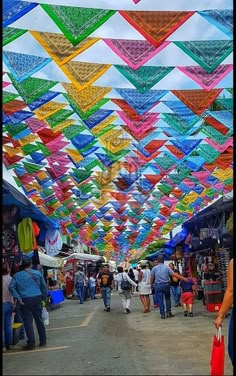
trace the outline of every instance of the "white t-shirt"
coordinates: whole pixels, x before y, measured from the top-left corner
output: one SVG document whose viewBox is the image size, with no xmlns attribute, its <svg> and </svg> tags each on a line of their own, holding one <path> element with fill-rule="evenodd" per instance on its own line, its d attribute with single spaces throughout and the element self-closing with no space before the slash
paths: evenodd
<svg viewBox="0 0 236 376">
<path fill-rule="evenodd" d="M 133 268 L 133 272 L 135 277 L 135 281 L 139 281 L 138 280 L 139 273 L 138 270 L 134 269 Z"/>
<path fill-rule="evenodd" d="M 118 283 L 118 292 L 122 292 L 123 290 L 121 288 L 121 282 L 122 280 L 127 281 L 132 285 L 135 287 L 138 285 L 133 281 L 130 278 L 126 272 L 122 272 L 124 273 L 118 273 L 117 275 L 117 279 L 116 279 Z"/>
<path fill-rule="evenodd" d="M 96 287 L 96 279 L 95 278 L 91 276 L 89 279 L 90 286 L 92 287 Z"/>
</svg>

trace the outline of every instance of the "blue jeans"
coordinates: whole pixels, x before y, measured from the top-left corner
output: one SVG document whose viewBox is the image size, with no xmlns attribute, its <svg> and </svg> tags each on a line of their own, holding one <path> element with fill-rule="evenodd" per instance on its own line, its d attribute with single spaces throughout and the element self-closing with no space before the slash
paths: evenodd
<svg viewBox="0 0 236 376">
<path fill-rule="evenodd" d="M 171 302 L 170 291 L 170 287 L 169 283 L 155 283 L 155 292 L 157 304 L 159 305 L 160 310 L 160 314 L 162 315 L 166 313 L 170 313 L 171 311 Z M 166 308 L 165 310 L 164 298 L 165 298 Z"/>
<path fill-rule="evenodd" d="M 158 303 L 156 297 L 155 289 L 153 286 L 152 291 L 153 301 L 153 305 L 158 305 Z"/>
<path fill-rule="evenodd" d="M 3 302 L 2 305 L 2 346 L 11 346 L 12 344 L 12 337 L 13 333 L 12 324 L 12 314 L 14 310 L 14 308 L 13 303 L 9 302 Z"/>
<path fill-rule="evenodd" d="M 40 296 L 34 296 L 36 297 L 24 298 L 22 300 L 24 304 L 20 306 L 21 314 L 23 321 L 27 338 L 28 338 L 28 342 L 27 340 L 29 346 L 35 345 L 35 337 L 33 327 L 33 320 L 34 318 L 40 340 L 40 344 L 45 344 L 46 342 L 46 333 L 45 328 L 42 317 L 42 297 Z"/>
<path fill-rule="evenodd" d="M 180 288 L 179 286 L 175 287 L 176 286 L 170 286 L 171 291 L 174 301 L 175 305 L 179 305 L 180 303 L 180 297 L 181 293 Z"/>
<path fill-rule="evenodd" d="M 78 282 L 76 286 L 77 296 L 78 294 L 78 299 L 80 300 L 80 304 L 83 304 L 85 297 L 85 287 L 83 281 L 82 283 Z"/>
<path fill-rule="evenodd" d="M 111 299 L 111 287 L 101 287 L 102 296 L 105 308 L 106 307 L 110 307 Z"/>
<path fill-rule="evenodd" d="M 228 337 L 228 353 L 232 363 L 233 367 L 234 367 L 233 350 L 233 308 L 232 310 L 230 320 L 229 326 Z"/>
<path fill-rule="evenodd" d="M 95 298 L 95 293 L 96 287 L 94 286 L 95 287 L 90 286 L 89 288 L 90 294 L 90 298 L 93 299 Z"/>
</svg>

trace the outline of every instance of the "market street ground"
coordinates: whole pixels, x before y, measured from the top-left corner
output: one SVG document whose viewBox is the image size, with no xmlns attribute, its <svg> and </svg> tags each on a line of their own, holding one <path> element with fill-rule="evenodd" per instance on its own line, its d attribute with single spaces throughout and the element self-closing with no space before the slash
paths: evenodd
<svg viewBox="0 0 236 376">
<path fill-rule="evenodd" d="M 87 302 L 83 305 L 79 305 L 77 300 L 66 300 L 60 308 L 50 312 L 50 323 L 47 327 L 48 344 L 46 348 L 37 347 L 34 351 L 21 351 L 22 341 L 11 351 L 3 355 L 3 375 L 209 375 L 209 363 L 213 336 L 215 332 L 213 322 L 215 315 L 207 312 L 201 301 L 196 301 L 194 309 L 195 317 L 191 318 L 183 317 L 182 307 L 173 308 L 174 318 L 161 320 L 158 311 L 153 309 L 149 314 L 142 313 L 142 307 L 138 296 L 133 296 L 131 304 L 132 314 L 124 314 L 121 308 L 119 296 L 115 292 L 112 297 L 112 309 L 109 313 L 103 311 L 102 299 Z M 234 375 L 229 361 L 226 348 L 225 375 Z M 225 319 L 223 330 L 227 344 L 227 331 L 229 319 Z"/>
</svg>

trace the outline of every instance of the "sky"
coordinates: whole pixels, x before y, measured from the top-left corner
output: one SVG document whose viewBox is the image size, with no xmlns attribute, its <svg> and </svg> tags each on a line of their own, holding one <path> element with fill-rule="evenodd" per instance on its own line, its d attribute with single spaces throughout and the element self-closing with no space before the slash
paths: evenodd
<svg viewBox="0 0 236 376">
<path fill-rule="evenodd" d="M 90 7 L 106 9 L 137 10 L 159 11 L 162 10 L 194 10 L 217 9 L 232 9 L 232 0 L 167 0 L 163 1 L 157 0 L 141 0 L 139 4 L 135 5 L 132 0 L 119 0 L 115 1 L 107 0 L 38 0 L 37 3 L 43 3 L 82 7 Z M 205 40 L 214 39 L 225 40 L 229 38 L 226 35 L 199 15 L 195 14 L 190 19 L 168 38 L 169 41 L 200 40 Z M 132 39 L 139 39 L 144 40 L 144 37 L 129 24 L 118 13 L 113 16 L 103 25 L 90 35 L 90 37 Z M 39 6 L 9 26 L 13 27 L 32 30 L 61 33 L 60 30 L 40 6 Z M 144 65 L 172 66 L 177 65 L 181 66 L 198 65 L 189 57 L 174 44 L 171 44 Z M 100 41 L 78 56 L 73 60 L 77 61 L 116 64 L 124 64 L 124 61 L 117 56 L 101 39 Z M 154 86 L 153 89 L 163 90 L 164 89 L 200 89 L 199 85 L 190 79 L 177 69 L 175 69 Z M 47 53 L 33 37 L 30 33 L 26 33 L 15 41 L 4 47 L 4 50 L 35 55 L 45 57 L 49 57 Z M 97 86 L 111 86 L 117 88 L 133 88 L 132 84 L 112 66 L 105 74 L 93 84 Z M 32 76 L 35 77 L 61 81 L 62 82 L 70 82 L 66 76 L 53 61 Z M 231 73 L 215 87 L 232 87 L 233 74 Z M 10 172 L 3 167 L 3 177 L 16 187 Z M 155 112 L 172 112 L 164 105 L 162 104 L 151 110 Z M 120 109 L 109 101 L 108 104 L 103 106 L 104 109 Z M 224 64 L 231 64 L 234 60 L 232 54 L 221 63 Z M 120 98 L 116 91 L 112 90 L 106 97 Z M 60 83 L 52 89 L 63 92 L 64 90 Z M 165 98 L 165 100 L 171 100 L 173 96 L 170 92 Z M 58 96 L 57 101 L 65 101 L 64 96 Z M 7 72 L 8 68 L 3 63 L 3 70 Z M 8 91 L 14 91 L 14 87 L 10 86 Z M 35 2 L 32 0 L 26 0 L 30 2 Z"/>
</svg>

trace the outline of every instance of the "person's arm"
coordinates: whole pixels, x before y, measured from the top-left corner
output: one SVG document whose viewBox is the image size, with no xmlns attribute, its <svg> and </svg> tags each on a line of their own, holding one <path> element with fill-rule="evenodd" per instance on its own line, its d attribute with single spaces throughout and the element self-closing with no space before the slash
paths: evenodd
<svg viewBox="0 0 236 376">
<path fill-rule="evenodd" d="M 231 307 L 233 303 L 233 259 L 230 260 L 228 271 L 228 278 L 227 287 L 221 307 L 219 311 L 216 319 L 214 323 L 215 323 L 215 327 L 218 329 L 221 326 L 227 312 Z"/>
<path fill-rule="evenodd" d="M 139 272 L 138 281 L 141 282 L 142 280 L 143 272 L 140 270 Z"/>
<path fill-rule="evenodd" d="M 77 273 L 75 273 L 74 280 L 74 288 L 76 288 L 77 278 Z"/>
<path fill-rule="evenodd" d="M 192 291 L 195 296 L 197 293 L 197 287 L 194 282 L 193 280 L 192 283 Z"/>
<path fill-rule="evenodd" d="M 101 284 L 101 274 L 98 274 L 97 277 L 97 282 L 99 288 Z"/>
<path fill-rule="evenodd" d="M 112 273 L 110 277 L 111 279 L 111 289 L 115 288 L 114 287 L 114 278 Z"/>
<path fill-rule="evenodd" d="M 41 274 L 40 279 L 40 288 L 42 295 L 43 299 L 46 301 L 48 295 L 48 291 L 46 283 L 44 278 Z"/>
<path fill-rule="evenodd" d="M 170 268 L 169 275 L 171 275 L 173 277 L 180 279 L 178 280 L 184 280 L 182 281 L 188 282 L 188 278 L 186 278 L 179 274 L 175 272 L 173 272 Z"/>
<path fill-rule="evenodd" d="M 135 287 L 138 285 L 127 275 L 129 274 L 126 274 L 128 282 Z"/>
<path fill-rule="evenodd" d="M 155 280 L 155 269 L 154 271 L 155 266 L 151 271 L 151 275 L 150 280 L 151 285 L 153 285 Z"/>
<path fill-rule="evenodd" d="M 17 284 L 15 278 L 13 277 L 9 285 L 9 290 L 14 299 L 16 299 L 19 303 L 20 304 L 25 304 L 22 301 L 22 299 L 17 290 Z"/>
</svg>

